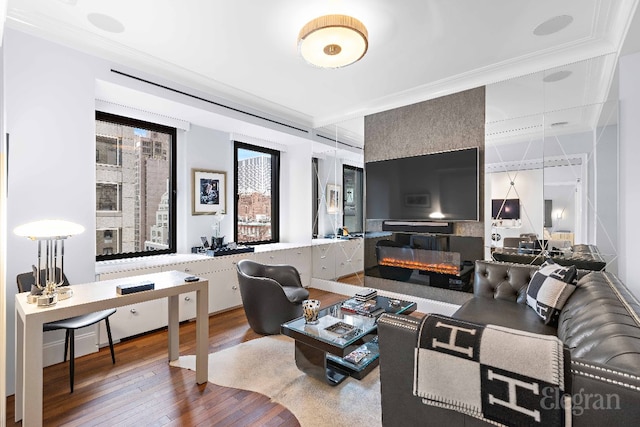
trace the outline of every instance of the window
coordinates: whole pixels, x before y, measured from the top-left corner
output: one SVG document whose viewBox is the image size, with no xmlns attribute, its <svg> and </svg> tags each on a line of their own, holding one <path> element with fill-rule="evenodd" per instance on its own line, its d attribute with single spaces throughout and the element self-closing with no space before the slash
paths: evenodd
<svg viewBox="0 0 640 427">
<path fill-rule="evenodd" d="M 279 175 L 280 153 L 276 151 L 254 146 L 236 141 L 234 145 L 235 167 L 235 178 L 234 185 L 236 221 L 235 219 L 234 239 L 238 243 L 270 243 L 279 241 Z"/>
<path fill-rule="evenodd" d="M 343 186 L 344 190 L 343 197 L 343 226 L 347 228 L 350 233 L 363 233 L 363 169 L 347 165 L 343 165 Z"/>
<path fill-rule="evenodd" d="M 176 129 L 156 124 L 100 112 L 96 113 L 96 259 L 100 260 L 176 252 L 176 215 L 175 196 L 176 174 L 175 168 L 176 138 Z"/>
</svg>

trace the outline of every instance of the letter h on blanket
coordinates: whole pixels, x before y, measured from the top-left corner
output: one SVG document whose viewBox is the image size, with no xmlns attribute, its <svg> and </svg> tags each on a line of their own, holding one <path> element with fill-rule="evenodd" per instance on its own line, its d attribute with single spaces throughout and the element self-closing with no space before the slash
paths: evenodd
<svg viewBox="0 0 640 427">
<path fill-rule="evenodd" d="M 555 336 L 541 335 L 493 325 L 481 325 L 431 313 L 424 318 L 420 326 L 415 354 L 414 377 L 414 395 L 421 397 L 424 403 L 457 411 L 499 425 L 522 425 L 563 426 L 570 418 L 570 404 L 553 407 L 545 403 L 545 396 L 552 394 L 570 396 L 565 366 L 569 367 L 569 352 L 565 350 L 561 341 Z"/>
</svg>

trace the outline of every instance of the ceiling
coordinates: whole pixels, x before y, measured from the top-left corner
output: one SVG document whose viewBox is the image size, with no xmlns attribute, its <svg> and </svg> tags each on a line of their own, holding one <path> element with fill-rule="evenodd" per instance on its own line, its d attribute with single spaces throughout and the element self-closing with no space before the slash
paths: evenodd
<svg viewBox="0 0 640 427">
<path fill-rule="evenodd" d="M 640 41 L 623 44 L 639 0 L 405 0 L 401 3 L 384 0 L 180 0 L 8 0 L 7 26 L 76 48 L 229 101 L 312 128 L 341 123 L 345 131 L 363 139 L 363 116 L 479 86 L 494 83 L 599 56 L 640 51 Z M 308 65 L 297 53 L 297 35 L 302 26 L 315 17 L 334 13 L 351 15 L 365 24 L 369 34 L 369 50 L 361 61 L 340 69 L 321 69 Z M 581 84 L 591 85 L 589 91 L 606 92 L 610 87 L 615 66 L 608 64 L 587 76 L 580 74 Z M 551 18 L 567 15 L 572 18 L 566 28 L 548 35 L 534 35 L 535 28 Z M 492 112 L 514 108 L 520 102 L 506 91 Z M 629 33 L 640 37 L 636 18 Z"/>
</svg>

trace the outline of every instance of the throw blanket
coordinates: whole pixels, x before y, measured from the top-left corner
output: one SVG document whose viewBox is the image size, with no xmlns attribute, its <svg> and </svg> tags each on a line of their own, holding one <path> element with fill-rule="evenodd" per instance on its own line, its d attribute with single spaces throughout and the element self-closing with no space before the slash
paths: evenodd
<svg viewBox="0 0 640 427">
<path fill-rule="evenodd" d="M 555 336 L 540 335 L 493 325 L 481 325 L 432 314 L 424 318 L 420 327 L 415 357 L 414 395 L 423 398 L 423 403 L 458 411 L 497 425 L 564 426 L 566 417 L 570 421 L 570 401 L 565 400 L 565 376 L 564 363 L 570 364 L 563 351 L 563 343 Z"/>
</svg>

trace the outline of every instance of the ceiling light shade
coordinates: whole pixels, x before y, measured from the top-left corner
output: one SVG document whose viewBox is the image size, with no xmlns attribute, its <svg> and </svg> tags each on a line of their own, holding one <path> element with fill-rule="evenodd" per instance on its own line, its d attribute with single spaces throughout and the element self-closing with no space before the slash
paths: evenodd
<svg viewBox="0 0 640 427">
<path fill-rule="evenodd" d="M 307 23 L 301 30 L 298 37 L 298 43 L 299 51 L 304 59 L 309 63 L 315 66 L 325 68 L 340 68 L 356 62 L 364 56 L 368 48 L 368 33 L 365 26 L 358 20 L 352 17 L 344 15 L 326 15 L 315 19 Z"/>
</svg>

